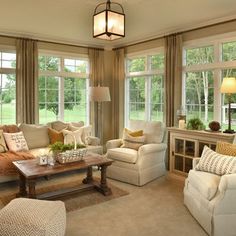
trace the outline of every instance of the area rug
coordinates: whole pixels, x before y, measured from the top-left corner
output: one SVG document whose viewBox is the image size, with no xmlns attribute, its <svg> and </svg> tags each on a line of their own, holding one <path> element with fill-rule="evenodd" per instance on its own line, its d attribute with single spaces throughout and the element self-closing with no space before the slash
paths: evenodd
<svg viewBox="0 0 236 236">
<path fill-rule="evenodd" d="M 112 184 L 108 181 L 108 186 L 111 188 L 112 194 L 108 196 L 105 196 L 95 190 L 89 190 L 82 192 L 66 196 L 67 197 L 60 197 L 56 199 L 63 201 L 68 212 L 97 204 L 127 195 L 129 193 L 119 188 Z M 53 178 L 48 180 L 43 179 L 42 178 L 36 186 L 36 190 L 37 194 L 41 194 L 50 191 L 66 188 L 72 188 L 78 186 L 81 182 L 84 177 L 84 175 L 72 173 L 71 175 L 51 177 Z M 10 201 L 14 199 L 18 191 L 18 187 L 16 183 L 12 183 L 7 186 L 0 186 L 0 200 L 3 205 L 7 205 Z"/>
</svg>

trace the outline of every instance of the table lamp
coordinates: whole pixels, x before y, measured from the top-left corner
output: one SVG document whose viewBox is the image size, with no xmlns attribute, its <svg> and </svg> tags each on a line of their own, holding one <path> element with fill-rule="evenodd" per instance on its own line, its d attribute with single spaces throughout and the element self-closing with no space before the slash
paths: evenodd
<svg viewBox="0 0 236 236">
<path fill-rule="evenodd" d="M 228 129 L 225 130 L 224 133 L 235 133 L 235 131 L 231 129 L 231 98 L 232 94 L 236 93 L 236 81 L 234 77 L 225 77 L 227 78 L 223 78 L 223 82 L 222 82 L 220 90 L 222 94 L 223 93 L 228 94 Z"/>
</svg>

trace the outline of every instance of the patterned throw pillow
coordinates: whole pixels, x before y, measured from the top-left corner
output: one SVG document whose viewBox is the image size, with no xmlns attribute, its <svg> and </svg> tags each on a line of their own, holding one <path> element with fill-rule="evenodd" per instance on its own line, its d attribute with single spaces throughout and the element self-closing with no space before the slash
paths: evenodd
<svg viewBox="0 0 236 236">
<path fill-rule="evenodd" d="M 64 137 L 64 144 L 75 144 L 76 141 L 76 144 L 84 145 L 84 144 L 81 139 L 81 137 L 83 130 L 81 129 L 79 129 L 75 131 L 63 130 L 62 130 Z"/>
<path fill-rule="evenodd" d="M 72 131 L 74 131 L 81 130 L 82 134 L 81 135 L 81 139 L 83 144 L 88 145 L 89 143 L 89 136 L 93 135 L 92 134 L 92 127 L 91 125 L 79 127 L 74 126 L 70 124 L 69 125 L 68 129 Z"/>
<path fill-rule="evenodd" d="M 5 139 L 3 134 L 3 130 L 0 130 L 0 153 L 5 152 L 8 150 L 6 146 L 6 144 Z"/>
<path fill-rule="evenodd" d="M 210 172 L 214 174 L 221 175 L 227 174 L 236 173 L 236 158 L 232 156 L 223 155 L 215 152 L 208 147 L 206 146 L 205 145 L 199 162 L 195 169 L 201 171 Z"/>
<path fill-rule="evenodd" d="M 60 142 L 64 143 L 64 137 L 63 132 L 59 132 L 53 129 L 49 128 L 48 129 L 48 133 L 50 141 L 50 144 L 54 144 L 56 142 Z"/>
<path fill-rule="evenodd" d="M 25 151 L 29 150 L 27 143 L 25 139 L 22 130 L 21 132 L 13 133 L 3 133 L 5 140 L 10 151 Z"/>
<path fill-rule="evenodd" d="M 140 136 L 134 137 L 129 134 L 125 129 L 123 132 L 123 146 L 122 144 L 121 148 L 128 148 L 138 150 L 140 146 L 142 146 L 144 144 L 145 140 L 145 136 Z"/>
<path fill-rule="evenodd" d="M 227 142 L 218 141 L 216 147 L 216 152 L 224 155 L 235 156 L 236 156 L 236 144 L 227 143 Z"/>
</svg>

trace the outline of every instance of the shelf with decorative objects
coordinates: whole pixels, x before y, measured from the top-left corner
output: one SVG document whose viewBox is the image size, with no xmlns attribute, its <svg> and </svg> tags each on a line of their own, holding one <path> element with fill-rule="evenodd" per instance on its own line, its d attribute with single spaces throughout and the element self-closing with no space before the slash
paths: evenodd
<svg viewBox="0 0 236 236">
<path fill-rule="evenodd" d="M 205 145 L 209 146 L 211 149 L 215 150 L 217 141 L 220 141 L 232 143 L 234 140 L 235 134 L 227 134 L 222 132 L 206 131 L 190 130 L 186 129 L 182 129 L 175 127 L 170 127 L 166 129 L 168 129 L 169 137 L 169 176 L 177 179 L 184 180 L 188 173 L 191 168 L 192 170 L 192 161 L 194 157 L 200 157 L 202 152 Z"/>
</svg>

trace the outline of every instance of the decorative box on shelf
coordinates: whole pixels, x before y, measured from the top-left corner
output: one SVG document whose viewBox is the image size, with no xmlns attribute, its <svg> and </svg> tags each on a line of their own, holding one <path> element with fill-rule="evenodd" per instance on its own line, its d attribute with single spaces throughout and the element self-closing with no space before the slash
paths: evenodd
<svg viewBox="0 0 236 236">
<path fill-rule="evenodd" d="M 220 132 L 205 131 L 201 131 L 182 129 L 175 127 L 168 127 L 169 137 L 169 176 L 184 180 L 188 173 L 191 168 L 192 170 L 192 161 L 194 157 L 200 157 L 202 152 L 205 145 L 209 146 L 211 149 L 215 150 L 217 141 L 222 141 L 232 143 L 236 134 L 228 134 Z"/>
</svg>

